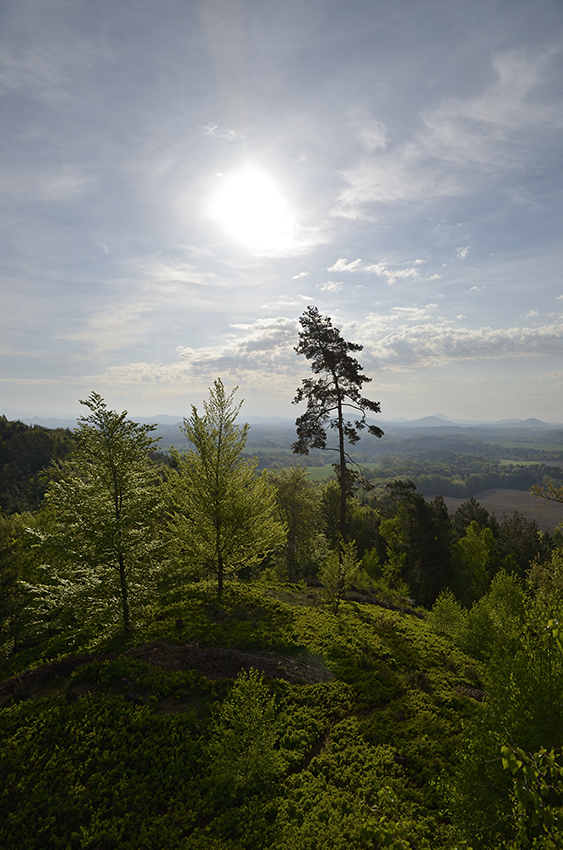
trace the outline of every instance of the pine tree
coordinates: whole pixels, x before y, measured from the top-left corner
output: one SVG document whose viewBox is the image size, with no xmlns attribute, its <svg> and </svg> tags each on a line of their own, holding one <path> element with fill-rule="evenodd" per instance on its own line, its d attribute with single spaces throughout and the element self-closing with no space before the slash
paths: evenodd
<svg viewBox="0 0 563 850">
<path fill-rule="evenodd" d="M 364 346 L 345 341 L 337 328 L 333 327 L 330 317 L 321 315 L 317 307 L 310 306 L 300 318 L 301 330 L 296 351 L 311 361 L 311 369 L 318 378 L 305 378 L 298 389 L 294 400 L 295 404 L 307 400 L 307 410 L 296 421 L 298 439 L 293 445 L 294 453 L 308 454 L 310 448 L 327 449 L 327 427 L 336 430 L 338 435 L 338 472 L 340 491 L 340 530 L 341 544 L 346 542 L 347 459 L 346 443 L 355 444 L 360 440 L 360 431 L 364 429 L 376 437 L 384 436 L 380 427 L 366 423 L 366 413 L 380 413 L 380 404 L 361 396 L 362 385 L 372 380 L 363 374 L 363 368 L 349 352 L 360 352 Z M 346 417 L 351 413 L 355 415 L 354 420 Z"/>
</svg>

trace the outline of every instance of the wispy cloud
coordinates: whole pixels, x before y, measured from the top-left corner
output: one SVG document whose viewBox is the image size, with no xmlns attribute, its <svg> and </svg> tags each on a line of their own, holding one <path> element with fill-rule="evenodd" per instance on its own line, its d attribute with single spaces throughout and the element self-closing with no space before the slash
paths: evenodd
<svg viewBox="0 0 563 850">
<path fill-rule="evenodd" d="M 102 352 L 119 351 L 129 345 L 139 343 L 150 330 L 150 321 L 151 305 L 138 299 L 133 304 L 132 300 L 127 303 L 113 304 L 110 309 L 99 310 L 94 312 L 82 320 L 74 320 L 72 330 L 66 328 L 59 333 L 58 339 L 79 342 L 84 348 L 84 359 L 91 359 L 97 356 Z"/>
<path fill-rule="evenodd" d="M 21 171 L 17 168 L 5 169 L 0 170 L 0 192 L 4 198 L 19 202 L 59 202 L 74 201 L 84 195 L 94 182 L 92 176 L 83 168 L 70 164 L 51 168 L 29 167 Z"/>
<path fill-rule="evenodd" d="M 131 268 L 136 272 L 141 274 L 145 280 L 153 282 L 158 285 L 172 284 L 170 285 L 188 284 L 194 286 L 211 287 L 227 286 L 228 282 L 220 277 L 216 272 L 204 271 L 190 263 L 177 259 L 168 259 L 157 256 L 135 259 L 130 264 Z"/>
<path fill-rule="evenodd" d="M 372 119 L 358 127 L 358 134 L 362 142 L 368 151 L 372 152 L 380 148 L 385 148 L 386 142 L 386 132 L 384 124 Z"/>
<path fill-rule="evenodd" d="M 345 258 L 339 258 L 333 266 L 328 267 L 328 271 L 347 272 L 364 272 L 386 278 L 390 284 L 394 284 L 399 279 L 417 278 L 421 275 L 419 271 L 416 267 L 398 268 L 390 268 L 387 262 L 381 262 L 373 264 L 362 265 L 363 261 L 359 258 L 350 262 Z"/>
<path fill-rule="evenodd" d="M 449 98 L 421 114 L 419 127 L 410 139 L 395 147 L 362 159 L 343 173 L 349 187 L 342 192 L 340 212 L 348 215 L 359 216 L 362 205 L 374 202 L 388 202 L 422 200 L 472 193 L 487 181 L 506 175 L 536 157 L 538 152 L 532 140 L 542 137 L 543 143 L 555 144 L 556 136 L 563 126 L 563 116 L 558 104 L 544 98 L 540 85 L 551 75 L 550 61 L 562 48 L 558 46 L 534 50 L 511 50 L 496 54 L 492 61 L 493 80 L 480 94 L 467 98 Z"/>
<path fill-rule="evenodd" d="M 28 29 L 29 14 L 24 11 L 10 38 L 3 41 L 0 57 L 0 94 L 11 93 L 24 94 L 49 102 L 55 102 L 65 98 L 68 90 L 73 85 L 78 70 L 103 62 L 111 61 L 112 55 L 107 43 L 97 42 L 73 29 L 67 29 L 67 21 L 61 28 L 61 17 L 53 27 L 52 8 L 38 6 L 34 10 L 36 30 Z M 41 21 L 43 13 L 47 19 Z"/>
<path fill-rule="evenodd" d="M 69 62 L 70 58 L 67 54 L 66 61 L 62 61 L 59 51 L 50 50 L 47 46 L 24 46 L 14 44 L 3 50 L 0 55 L 0 93 L 34 90 L 42 91 L 61 85 L 67 79 L 65 69 L 70 64 L 74 64 L 76 60 Z"/>
<path fill-rule="evenodd" d="M 209 124 L 202 127 L 201 130 L 203 135 L 211 136 L 217 138 L 227 141 L 234 141 L 242 137 L 233 129 L 226 129 L 218 127 L 216 124 Z"/>
</svg>

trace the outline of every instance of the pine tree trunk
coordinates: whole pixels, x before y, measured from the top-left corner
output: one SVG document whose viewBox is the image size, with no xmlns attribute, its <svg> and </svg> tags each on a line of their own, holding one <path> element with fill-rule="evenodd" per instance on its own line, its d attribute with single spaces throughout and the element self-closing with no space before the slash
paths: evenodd
<svg viewBox="0 0 563 850">
<path fill-rule="evenodd" d="M 339 525 L 340 537 L 338 550 L 339 554 L 339 564 L 342 565 L 343 555 L 343 548 L 347 538 L 346 527 L 346 503 L 347 499 L 346 488 L 346 474 L 345 451 L 343 424 L 343 414 L 341 402 L 339 398 L 338 405 L 338 423 L 339 439 L 340 477 L 340 514 Z"/>
</svg>

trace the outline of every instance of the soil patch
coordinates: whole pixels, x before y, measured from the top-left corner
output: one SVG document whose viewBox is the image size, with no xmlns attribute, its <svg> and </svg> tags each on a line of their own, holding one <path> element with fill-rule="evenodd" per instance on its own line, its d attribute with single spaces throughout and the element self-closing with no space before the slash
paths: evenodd
<svg viewBox="0 0 563 850">
<path fill-rule="evenodd" d="M 157 641 L 132 648 L 120 653 L 105 653 L 71 656 L 51 662 L 16 676 L 0 684 L 0 702 L 12 697 L 27 698 L 52 689 L 55 680 L 66 679 L 79 667 L 92 661 L 117 658 L 121 655 L 128 656 L 167 670 L 196 670 L 209 679 L 235 678 L 241 670 L 249 671 L 252 667 L 268 678 L 282 678 L 291 683 L 300 684 L 312 684 L 331 680 L 334 676 L 320 663 L 315 663 L 273 652 L 244 652 L 236 649 L 208 648 L 192 643 L 178 645 L 161 640 Z"/>
<path fill-rule="evenodd" d="M 196 643 L 177 645 L 159 640 L 128 650 L 124 654 L 165 669 L 173 670 L 196 670 L 209 679 L 235 678 L 241 670 L 249 671 L 252 667 L 269 678 L 282 678 L 291 683 L 313 683 L 329 681 L 334 677 L 323 665 L 314 663 L 273 652 L 248 652 L 232 649 L 202 647 Z"/>
</svg>

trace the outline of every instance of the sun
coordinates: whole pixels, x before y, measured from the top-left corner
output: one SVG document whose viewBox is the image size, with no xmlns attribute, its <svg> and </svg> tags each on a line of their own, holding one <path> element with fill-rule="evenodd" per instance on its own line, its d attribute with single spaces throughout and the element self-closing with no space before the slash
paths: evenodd
<svg viewBox="0 0 563 850">
<path fill-rule="evenodd" d="M 233 238 L 252 250 L 257 251 L 280 250 L 291 246 L 295 239 L 295 222 L 287 203 L 269 176 L 263 172 L 248 169 L 221 179 L 223 183 L 215 199 L 215 217 Z"/>
</svg>

